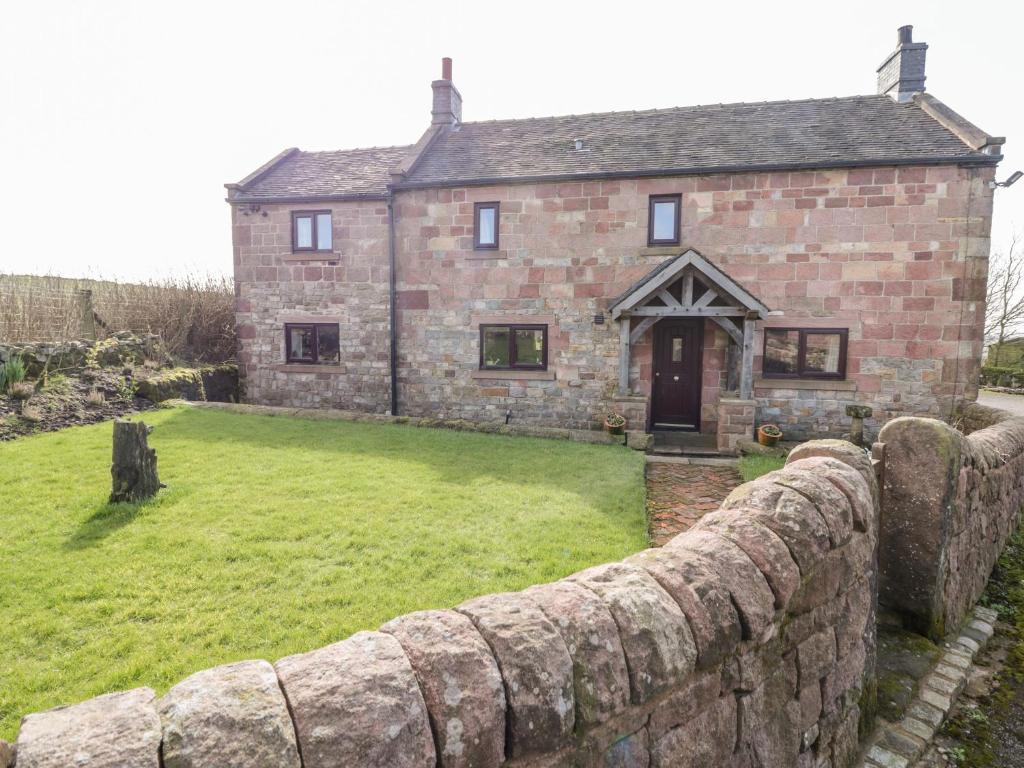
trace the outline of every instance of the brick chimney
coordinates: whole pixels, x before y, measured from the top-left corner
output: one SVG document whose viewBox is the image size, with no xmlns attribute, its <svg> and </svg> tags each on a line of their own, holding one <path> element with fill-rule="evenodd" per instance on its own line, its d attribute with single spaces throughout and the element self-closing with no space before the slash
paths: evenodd
<svg viewBox="0 0 1024 768">
<path fill-rule="evenodd" d="M 445 57 L 442 61 L 442 72 L 441 79 L 432 82 L 433 95 L 432 114 L 432 125 L 456 126 L 461 122 L 462 108 L 462 99 L 461 95 L 452 82 L 452 59 Z"/>
<path fill-rule="evenodd" d="M 902 103 L 910 101 L 914 95 L 925 91 L 925 60 L 928 47 L 926 43 L 914 43 L 912 39 L 912 25 L 906 25 L 898 29 L 898 45 L 877 70 L 877 84 L 878 93 L 885 94 Z"/>
</svg>

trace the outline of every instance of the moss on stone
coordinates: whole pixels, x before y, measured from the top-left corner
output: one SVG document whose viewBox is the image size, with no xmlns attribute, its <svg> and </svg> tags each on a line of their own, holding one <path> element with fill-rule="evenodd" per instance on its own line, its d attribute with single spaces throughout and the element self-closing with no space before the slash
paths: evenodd
<svg viewBox="0 0 1024 768">
<path fill-rule="evenodd" d="M 206 395 L 203 383 L 202 370 L 194 368 L 174 368 L 161 371 L 153 375 L 139 380 L 137 384 L 139 395 L 154 402 L 160 402 L 174 398 L 205 401 Z"/>
</svg>

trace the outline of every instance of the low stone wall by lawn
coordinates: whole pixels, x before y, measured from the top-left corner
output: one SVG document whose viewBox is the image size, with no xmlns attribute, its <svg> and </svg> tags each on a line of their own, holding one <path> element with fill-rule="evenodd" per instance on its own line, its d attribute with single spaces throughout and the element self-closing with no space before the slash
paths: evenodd
<svg viewBox="0 0 1024 768">
<path fill-rule="evenodd" d="M 963 433 L 938 420 L 907 417 L 888 422 L 879 435 L 885 453 L 883 516 L 880 537 L 880 603 L 900 613 L 908 627 L 939 641 L 947 631 L 958 626 L 980 596 L 995 563 L 1019 521 L 1024 498 L 1024 419 L 999 410 L 973 404 L 961 407 L 958 418 Z"/>
<path fill-rule="evenodd" d="M 138 394 L 156 403 L 174 399 L 180 399 L 192 401 L 214 401 L 230 403 L 239 401 L 239 379 L 237 366 L 233 364 L 223 364 L 216 366 L 204 366 L 193 368 L 172 368 L 145 374 L 137 380 Z"/>
<path fill-rule="evenodd" d="M 779 766 L 847 768 L 855 758 L 859 728 L 870 721 L 874 706 L 875 598 L 878 491 L 872 465 L 863 451 L 832 440 L 795 448 L 786 467 L 736 489 L 720 508 L 664 546 L 516 593 L 487 595 L 450 609 L 413 613 L 326 647 L 271 663 L 251 660 L 196 673 L 159 699 L 146 688 L 26 716 L 17 740 L 17 768 L 80 765 L 197 768 L 243 765 L 265 768 L 536 766 Z"/>
<path fill-rule="evenodd" d="M 299 408 L 216 402 L 191 402 L 190 406 L 223 410 L 250 415 L 279 416 L 317 421 L 345 421 L 369 423 L 386 423 L 426 428 L 435 428 L 495 434 L 558 439 L 597 444 L 622 445 L 623 436 L 613 436 L 601 431 L 534 426 L 525 424 L 506 424 L 502 422 L 484 422 L 456 419 L 440 419 L 428 417 L 397 416 L 336 409 L 325 409 Z"/>
</svg>

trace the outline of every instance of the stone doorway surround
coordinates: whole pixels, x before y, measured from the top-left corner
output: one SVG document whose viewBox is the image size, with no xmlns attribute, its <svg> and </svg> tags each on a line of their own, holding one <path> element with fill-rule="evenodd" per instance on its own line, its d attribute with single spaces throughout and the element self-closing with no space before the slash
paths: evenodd
<svg viewBox="0 0 1024 768">
<path fill-rule="evenodd" d="M 755 322 L 769 315 L 770 309 L 735 281 L 693 249 L 687 249 L 659 265 L 613 301 L 610 307 L 611 318 L 619 322 L 620 333 L 618 390 L 615 402 L 634 429 L 649 429 L 650 407 L 649 397 L 630 392 L 629 373 L 633 347 L 651 327 L 663 318 L 707 318 L 719 325 L 729 336 L 727 384 L 720 403 L 717 442 L 719 452 L 735 453 L 736 441 L 751 436 L 754 422 L 753 378 L 754 336 Z"/>
</svg>

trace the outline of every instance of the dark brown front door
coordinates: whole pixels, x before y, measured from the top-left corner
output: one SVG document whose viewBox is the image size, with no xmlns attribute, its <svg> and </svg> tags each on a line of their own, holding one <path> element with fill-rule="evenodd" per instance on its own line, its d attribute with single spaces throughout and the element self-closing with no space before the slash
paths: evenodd
<svg viewBox="0 0 1024 768">
<path fill-rule="evenodd" d="M 703 329 L 703 320 L 682 320 L 666 319 L 658 322 L 655 326 L 653 359 L 652 414 L 652 427 L 700 431 Z"/>
</svg>

